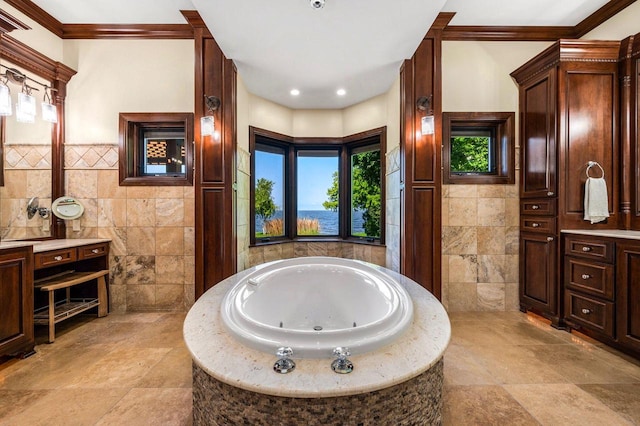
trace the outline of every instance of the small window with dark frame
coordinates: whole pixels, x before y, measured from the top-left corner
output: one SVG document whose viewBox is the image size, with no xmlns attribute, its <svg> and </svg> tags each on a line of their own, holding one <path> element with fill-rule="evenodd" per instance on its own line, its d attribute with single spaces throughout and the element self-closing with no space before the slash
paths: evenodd
<svg viewBox="0 0 640 426">
<path fill-rule="evenodd" d="M 193 182 L 193 113 L 119 113 L 119 169 L 120 185 L 125 186 L 133 185 L 148 186 L 190 186 Z"/>
<path fill-rule="evenodd" d="M 514 125 L 515 113 L 508 113 L 494 112 L 489 113 L 445 112 L 443 116 L 443 183 L 448 184 L 462 183 L 467 184 L 515 184 L 515 144 Z"/>
</svg>

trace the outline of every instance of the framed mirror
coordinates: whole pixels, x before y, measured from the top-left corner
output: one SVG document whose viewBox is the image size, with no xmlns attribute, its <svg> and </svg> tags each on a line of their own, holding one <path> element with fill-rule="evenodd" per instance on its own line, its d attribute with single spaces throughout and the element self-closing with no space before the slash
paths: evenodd
<svg viewBox="0 0 640 426">
<path fill-rule="evenodd" d="M 0 238 L 5 239 L 38 239 L 65 238 L 65 220 L 51 216 L 44 218 L 39 214 L 29 220 L 27 216 L 27 203 L 30 198 L 39 197 L 39 206 L 50 208 L 52 200 L 64 195 L 64 101 L 67 83 L 76 72 L 62 63 L 53 60 L 4 33 L 0 37 L 0 64 L 3 71 L 8 67 L 17 69 L 26 76 L 51 88 L 51 104 L 56 106 L 57 123 L 52 123 L 42 120 L 39 107 L 32 123 L 23 123 L 16 120 L 15 113 L 0 120 L 0 146 L 2 150 L 2 158 L 3 180 L 0 189 Z M 34 83 L 33 95 L 37 104 L 41 103 L 44 97 L 44 90 Z M 8 82 L 12 96 L 10 102 L 15 103 L 17 94 L 22 92 L 22 87 Z"/>
</svg>

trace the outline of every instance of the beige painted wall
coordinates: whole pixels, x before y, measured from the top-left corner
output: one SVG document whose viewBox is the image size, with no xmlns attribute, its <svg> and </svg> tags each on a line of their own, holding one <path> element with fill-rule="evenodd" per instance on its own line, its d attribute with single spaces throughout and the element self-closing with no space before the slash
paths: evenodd
<svg viewBox="0 0 640 426">
<path fill-rule="evenodd" d="M 194 187 L 119 187 L 118 168 L 118 116 L 120 112 L 189 112 L 194 110 L 194 46 L 192 40 L 66 40 L 65 56 L 77 72 L 68 85 L 65 157 L 66 194 L 79 198 L 85 207 L 85 215 L 80 219 L 81 229 L 76 233 L 68 223 L 67 238 L 87 238 L 98 237 L 111 239 L 110 308 L 115 311 L 158 310 L 183 310 L 189 307 L 194 297 Z"/>
<path fill-rule="evenodd" d="M 67 124 L 66 139 L 67 144 L 118 143 L 118 113 L 123 112 L 189 112 L 194 110 L 194 40 L 65 40 L 65 58 L 76 59 L 77 63 L 72 65 L 78 72 L 69 82 L 66 103 Z"/>
<path fill-rule="evenodd" d="M 518 260 L 519 210 L 518 187 L 517 181 L 515 185 L 443 185 L 442 216 L 443 235 L 442 280 L 443 303 L 449 311 L 516 310 L 518 306 Z M 518 87 L 508 74 L 548 46 L 548 43 L 487 42 L 443 42 L 443 112 L 466 111 L 505 111 L 518 113 Z"/>
</svg>

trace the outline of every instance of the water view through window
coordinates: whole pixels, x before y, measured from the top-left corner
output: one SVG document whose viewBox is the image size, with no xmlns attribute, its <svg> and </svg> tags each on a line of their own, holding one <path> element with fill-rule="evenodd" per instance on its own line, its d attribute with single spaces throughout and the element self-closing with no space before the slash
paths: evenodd
<svg viewBox="0 0 640 426">
<path fill-rule="evenodd" d="M 339 235 L 339 206 L 337 202 L 327 206 L 328 191 L 332 188 L 334 181 L 339 178 L 338 171 L 339 159 L 337 150 L 306 150 L 297 152 L 297 234 L 302 236 L 313 235 Z"/>
</svg>

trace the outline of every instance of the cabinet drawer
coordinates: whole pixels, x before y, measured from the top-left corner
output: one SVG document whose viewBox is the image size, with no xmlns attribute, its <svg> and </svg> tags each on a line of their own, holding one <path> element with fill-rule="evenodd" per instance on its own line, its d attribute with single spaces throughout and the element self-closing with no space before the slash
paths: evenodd
<svg viewBox="0 0 640 426">
<path fill-rule="evenodd" d="M 608 263 L 613 263 L 615 250 L 613 242 L 601 240 L 594 240 L 586 237 L 574 236 L 567 236 L 565 240 L 565 254 L 588 258 Z"/>
<path fill-rule="evenodd" d="M 101 243 L 97 244 L 83 246 L 78 248 L 78 256 L 79 260 L 98 257 L 107 255 L 109 247 L 107 243 Z"/>
<path fill-rule="evenodd" d="M 556 232 L 556 222 L 555 218 L 545 217 L 533 217 L 521 216 L 521 231 L 536 232 L 536 233 L 555 234 Z"/>
<path fill-rule="evenodd" d="M 552 216 L 556 214 L 556 199 L 533 199 L 531 200 L 522 200 L 520 206 L 520 215 L 543 215 Z"/>
<path fill-rule="evenodd" d="M 49 251 L 35 254 L 34 257 L 35 269 L 39 269 L 43 268 L 76 261 L 77 258 L 76 253 L 76 248 L 61 249 L 53 251 Z"/>
<path fill-rule="evenodd" d="M 602 264 L 579 259 L 569 258 L 565 258 L 565 286 L 611 300 L 614 298 L 614 266 L 609 264 Z"/>
<path fill-rule="evenodd" d="M 614 338 L 614 319 L 615 311 L 613 302 L 604 301 L 574 292 L 570 290 L 565 290 L 565 313 L 567 318 L 584 327 L 607 335 Z"/>
</svg>

